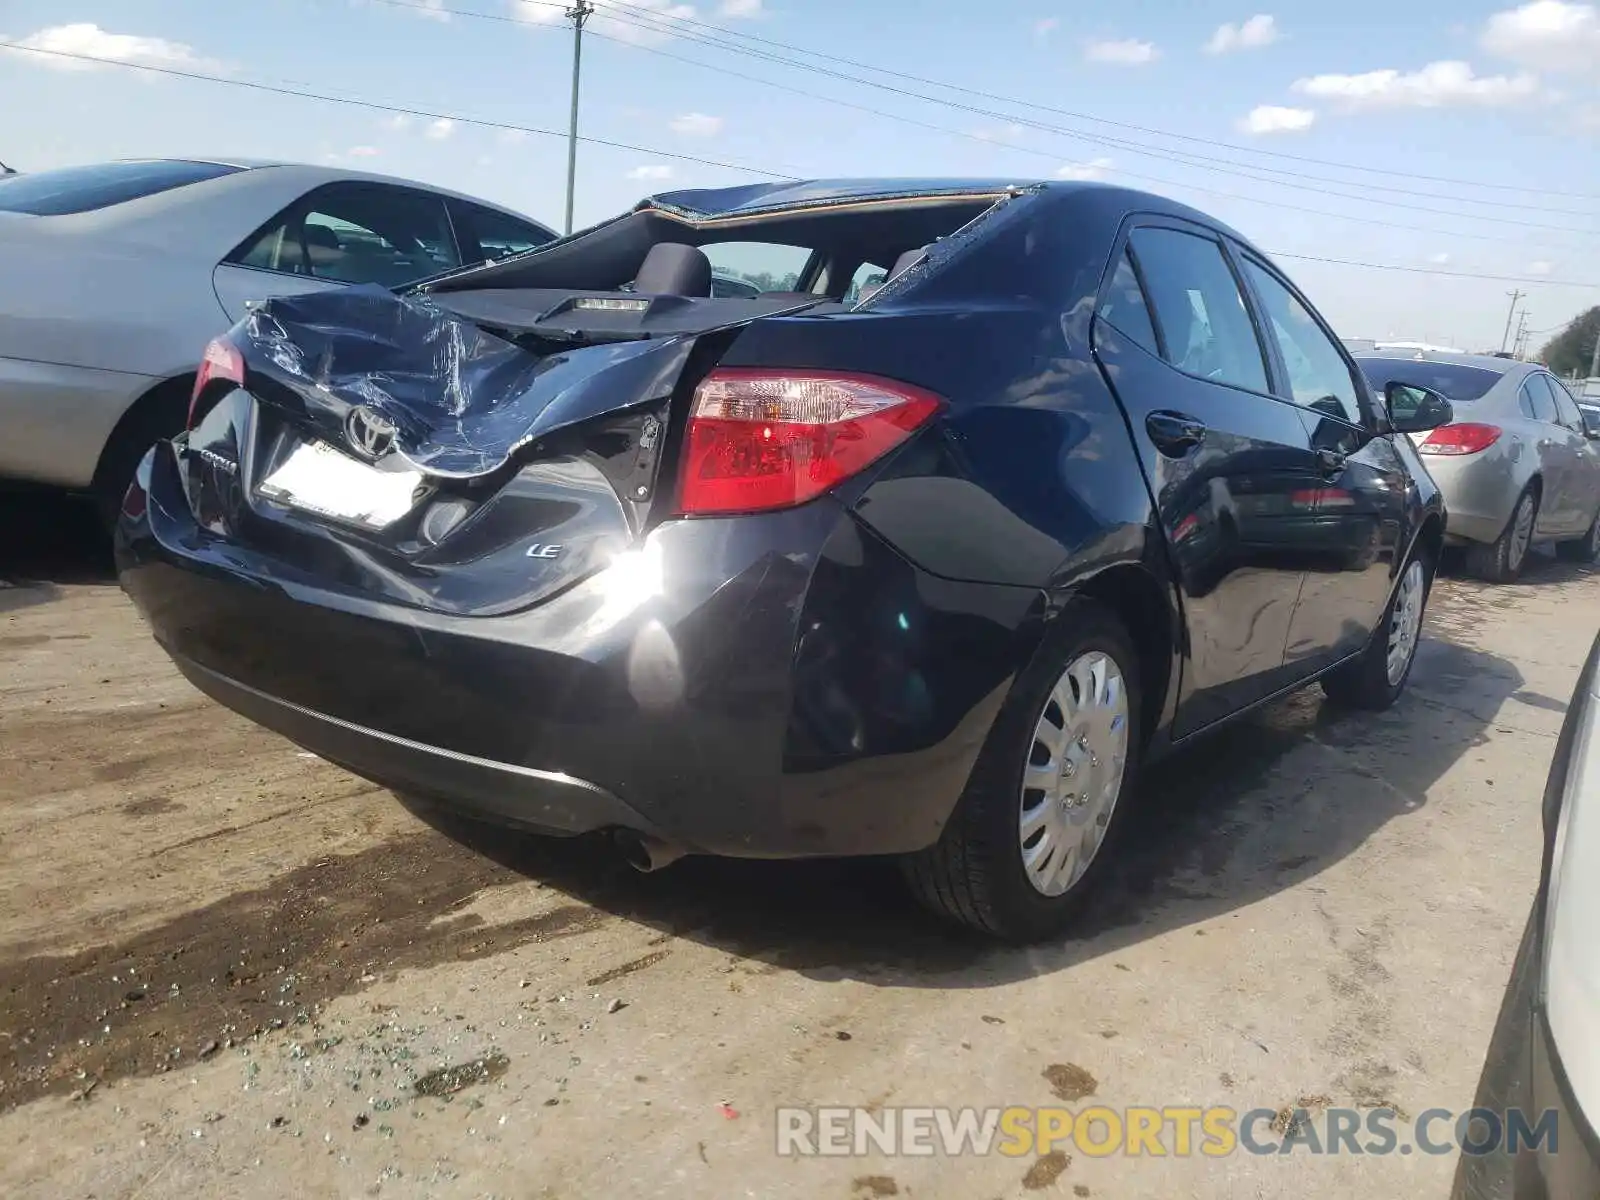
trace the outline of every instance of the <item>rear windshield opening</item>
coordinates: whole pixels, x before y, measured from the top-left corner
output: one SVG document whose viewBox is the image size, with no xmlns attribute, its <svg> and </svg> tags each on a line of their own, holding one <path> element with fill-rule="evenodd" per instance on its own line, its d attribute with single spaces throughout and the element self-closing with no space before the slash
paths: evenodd
<svg viewBox="0 0 1600 1200">
<path fill-rule="evenodd" d="M 1440 393 L 1453 402 L 1470 402 L 1481 398 L 1503 377 L 1501 373 L 1483 368 L 1456 364 L 1400 359 L 1357 358 L 1358 363 L 1374 387 L 1380 391 L 1394 381 L 1429 388 Z"/>
<path fill-rule="evenodd" d="M 648 205 L 571 239 L 565 239 L 507 261 L 435 279 L 424 286 L 430 292 L 494 289 L 648 292 L 711 299 L 749 299 L 793 295 L 851 304 L 914 264 L 935 243 L 956 233 L 1008 197 L 988 193 L 889 199 L 848 205 L 797 206 L 753 215 L 690 217 Z"/>
<path fill-rule="evenodd" d="M 113 162 L 0 177 L 0 211 L 45 216 L 85 213 L 233 173 L 241 169 L 220 164 L 167 160 Z"/>
</svg>

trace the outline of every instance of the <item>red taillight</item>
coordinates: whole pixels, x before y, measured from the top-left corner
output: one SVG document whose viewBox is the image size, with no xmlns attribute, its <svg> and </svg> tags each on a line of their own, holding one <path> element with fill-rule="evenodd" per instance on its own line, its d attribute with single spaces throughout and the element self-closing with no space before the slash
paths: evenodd
<svg viewBox="0 0 1600 1200">
<path fill-rule="evenodd" d="M 740 513 L 794 506 L 817 497 L 875 462 L 927 422 L 941 407 L 941 399 L 915 386 L 871 376 L 818 371 L 727 368 L 714 371 L 696 388 L 680 478 L 679 508 L 685 514 Z"/>
<path fill-rule="evenodd" d="M 1499 427 L 1487 424 L 1469 423 L 1449 424 L 1434 429 L 1418 448 L 1420 453 L 1438 455 L 1464 455 L 1477 453 L 1489 447 L 1500 438 L 1502 431 Z"/>
<path fill-rule="evenodd" d="M 238 348 L 225 338 L 219 337 L 210 341 L 205 348 L 196 376 L 189 407 L 187 427 L 192 429 L 198 415 L 197 404 L 209 385 L 217 380 L 228 381 L 242 387 L 244 379 L 244 359 Z"/>
</svg>

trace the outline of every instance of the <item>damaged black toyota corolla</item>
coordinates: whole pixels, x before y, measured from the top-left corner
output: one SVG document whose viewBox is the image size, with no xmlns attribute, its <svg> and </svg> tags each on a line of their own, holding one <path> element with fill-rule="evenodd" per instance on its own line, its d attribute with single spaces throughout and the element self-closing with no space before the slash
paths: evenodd
<svg viewBox="0 0 1600 1200">
<path fill-rule="evenodd" d="M 1263 700 L 1318 678 L 1334 700 L 1380 709 L 1405 686 L 1443 530 L 1443 506 L 1404 434 L 1450 420 L 1447 400 L 1399 382 L 1378 398 L 1312 308 L 1258 250 L 1205 215 L 1156 197 L 1100 185 L 876 180 L 782 184 L 662 195 L 607 223 L 513 259 L 451 273 L 398 295 L 366 288 L 267 302 L 205 351 L 186 434 L 149 452 L 126 499 L 117 543 L 122 581 L 185 676 L 212 697 L 352 771 L 399 791 L 549 834 L 612 830 L 644 868 L 686 852 L 737 856 L 898 855 L 916 892 L 948 916 L 1004 937 L 1038 938 L 1062 927 L 1105 871 L 1141 763 Z M 788 248 L 805 262 L 788 291 L 713 298 L 710 252 L 733 242 Z"/>
</svg>

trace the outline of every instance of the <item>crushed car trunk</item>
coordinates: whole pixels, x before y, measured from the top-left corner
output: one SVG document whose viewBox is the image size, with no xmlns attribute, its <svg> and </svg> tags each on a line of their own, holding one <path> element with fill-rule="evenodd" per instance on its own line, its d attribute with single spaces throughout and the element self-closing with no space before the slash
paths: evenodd
<svg viewBox="0 0 1600 1200">
<path fill-rule="evenodd" d="M 464 293 L 445 304 L 362 287 L 270 301 L 257 306 L 229 337 L 244 359 L 244 385 L 196 414 L 184 451 L 189 498 L 204 527 L 266 553 L 283 571 L 439 611 L 491 614 L 541 601 L 598 568 L 635 541 L 649 516 L 661 483 L 672 403 L 693 363 L 709 364 L 737 328 L 758 316 L 813 307 L 819 299 L 692 301 L 674 297 L 587 297 L 555 292 Z"/>
<path fill-rule="evenodd" d="M 444 612 L 492 615 L 539 603 L 602 567 L 635 542 L 666 500 L 690 393 L 748 324 L 766 318 L 869 310 L 960 249 L 955 233 L 1018 197 L 1014 190 L 956 186 L 923 193 L 889 192 L 821 203 L 773 188 L 735 190 L 737 212 L 709 213 L 695 208 L 696 192 L 656 198 L 597 228 L 498 263 L 453 272 L 396 294 L 377 287 L 349 287 L 255 304 L 219 348 L 220 384 L 202 373 L 186 443 L 179 443 L 185 489 L 202 529 L 247 549 L 270 578 Z M 753 239 L 811 250 L 799 291 L 719 298 L 645 286 L 644 265 L 663 248 L 678 262 L 706 258 L 699 246 Z M 861 262 L 894 264 L 905 261 L 870 300 L 843 304 L 843 286 Z"/>
</svg>

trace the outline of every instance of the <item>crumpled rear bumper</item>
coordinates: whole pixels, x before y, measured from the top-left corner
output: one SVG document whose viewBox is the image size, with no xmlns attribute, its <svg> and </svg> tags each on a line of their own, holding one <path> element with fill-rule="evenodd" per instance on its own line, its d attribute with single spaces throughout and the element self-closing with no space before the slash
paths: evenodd
<svg viewBox="0 0 1600 1200">
<path fill-rule="evenodd" d="M 864 530 L 832 499 L 762 516 L 668 522 L 653 531 L 636 558 L 600 572 L 532 609 L 491 617 L 432 612 L 320 585 L 196 525 L 181 488 L 173 448 L 162 442 L 147 457 L 124 507 L 117 550 L 121 580 L 160 642 L 196 686 L 251 719 L 384 786 L 446 802 L 497 820 L 565 834 L 618 825 L 707 853 L 755 857 L 897 853 L 932 844 L 954 806 L 1008 684 L 1016 630 L 1037 605 L 1037 592 L 944 582 L 920 572 Z"/>
</svg>

